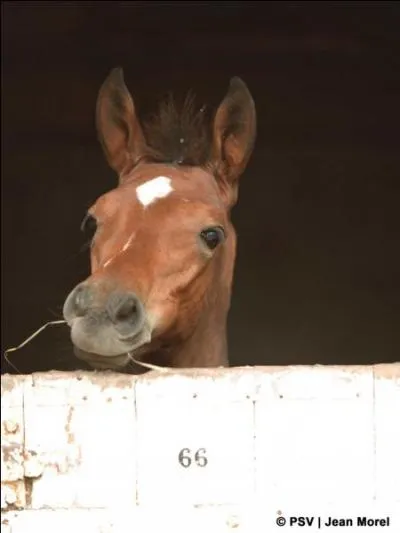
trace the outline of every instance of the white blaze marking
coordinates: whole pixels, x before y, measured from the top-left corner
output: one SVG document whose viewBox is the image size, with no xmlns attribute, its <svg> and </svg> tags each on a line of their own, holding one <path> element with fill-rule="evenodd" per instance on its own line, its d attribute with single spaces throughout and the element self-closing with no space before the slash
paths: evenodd
<svg viewBox="0 0 400 533">
<path fill-rule="evenodd" d="M 135 232 L 133 232 L 120 251 L 118 252 L 106 261 L 104 262 L 103 267 L 104 268 L 105 268 L 118 256 L 127 250 L 132 243 L 135 236 Z"/>
<path fill-rule="evenodd" d="M 126 251 L 132 243 L 133 239 L 134 239 L 135 233 L 132 233 L 128 240 L 127 241 L 124 245 L 122 249 L 122 252 Z"/>
<path fill-rule="evenodd" d="M 103 268 L 107 267 L 113 260 L 115 256 L 112 257 L 106 261 L 103 265 Z"/>
<path fill-rule="evenodd" d="M 150 180 L 139 186 L 136 190 L 137 197 L 141 204 L 146 207 L 158 199 L 163 198 L 169 195 L 173 190 L 171 183 L 171 179 L 163 176 L 159 176 Z"/>
</svg>

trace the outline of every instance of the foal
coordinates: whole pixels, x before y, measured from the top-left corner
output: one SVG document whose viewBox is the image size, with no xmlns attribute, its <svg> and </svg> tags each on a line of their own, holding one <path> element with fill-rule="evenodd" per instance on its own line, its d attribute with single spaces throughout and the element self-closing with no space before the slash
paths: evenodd
<svg viewBox="0 0 400 533">
<path fill-rule="evenodd" d="M 163 105 L 158 116 L 141 127 L 121 69 L 113 69 L 101 88 L 97 100 L 96 119 L 99 138 L 109 164 L 119 176 L 118 186 L 98 199 L 85 216 L 84 226 L 95 231 L 91 246 L 91 275 L 71 291 L 64 304 L 64 317 L 70 327 L 75 354 L 95 368 L 110 369 L 128 369 L 131 354 L 140 361 L 171 367 L 211 367 L 228 365 L 226 327 L 235 257 L 236 235 L 230 220 L 230 210 L 237 200 L 239 178 L 247 164 L 253 148 L 256 132 L 256 114 L 253 100 L 244 82 L 237 78 L 231 80 L 228 92 L 217 110 L 212 123 L 208 129 L 202 110 L 196 113 L 188 100 L 181 113 L 169 102 Z"/>
</svg>

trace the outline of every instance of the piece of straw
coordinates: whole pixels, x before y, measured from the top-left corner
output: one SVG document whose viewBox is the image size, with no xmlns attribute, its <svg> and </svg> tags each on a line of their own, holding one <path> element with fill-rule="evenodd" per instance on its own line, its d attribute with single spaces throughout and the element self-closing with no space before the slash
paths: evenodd
<svg viewBox="0 0 400 533">
<path fill-rule="evenodd" d="M 49 321 L 43 325 L 31 335 L 20 344 L 18 346 L 7 349 L 4 353 L 4 358 L 7 363 L 15 370 L 19 373 L 19 369 L 10 361 L 8 354 L 12 352 L 16 351 L 22 348 L 26 345 L 31 341 L 45 329 L 51 325 L 55 325 L 64 324 L 67 322 L 64 320 L 57 320 L 53 321 Z M 149 363 L 142 362 L 138 360 L 129 352 L 128 353 L 129 359 L 138 365 L 151 370 L 155 370 L 163 372 L 170 370 L 168 367 L 162 367 L 157 365 L 153 365 Z"/>
<path fill-rule="evenodd" d="M 18 346 L 7 349 L 4 353 L 4 358 L 7 363 L 15 370 L 19 373 L 19 371 L 15 366 L 9 359 L 8 355 L 11 351 L 12 352 L 16 351 L 20 349 L 30 342 L 32 340 L 47 327 L 51 325 L 65 324 L 67 322 L 64 320 L 58 320 L 54 321 L 50 321 L 44 324 L 29 337 L 20 344 Z"/>
<path fill-rule="evenodd" d="M 168 367 L 164 367 L 156 365 L 154 365 L 150 363 L 146 363 L 138 360 L 129 352 L 127 354 L 129 357 L 129 359 L 138 365 L 151 370 L 154 370 L 162 372 L 167 372 L 172 369 Z"/>
</svg>

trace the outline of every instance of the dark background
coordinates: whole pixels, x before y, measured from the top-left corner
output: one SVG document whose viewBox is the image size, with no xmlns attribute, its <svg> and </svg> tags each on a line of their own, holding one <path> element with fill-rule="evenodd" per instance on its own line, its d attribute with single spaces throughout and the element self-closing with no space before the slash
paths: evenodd
<svg viewBox="0 0 400 533">
<path fill-rule="evenodd" d="M 400 12 L 394 3 L 257 2 L 168 3 L 116 2 L 2 2 L 2 349 L 17 345 L 46 321 L 59 318 L 65 296 L 74 285 L 88 274 L 88 253 L 80 251 L 85 239 L 78 229 L 85 212 L 97 196 L 115 186 L 117 180 L 103 158 L 94 127 L 94 110 L 98 89 L 112 67 L 124 66 L 126 81 L 140 110 L 148 113 L 170 89 L 180 97 L 193 87 L 200 103 L 218 104 L 224 95 L 231 76 L 238 75 L 246 81 L 254 97 L 258 114 L 258 137 L 254 154 L 242 181 L 239 203 L 232 214 L 240 240 L 229 327 L 231 364 L 359 364 L 400 360 L 399 144 Z M 22 372 L 54 368 L 67 369 L 82 367 L 73 357 L 67 328 L 59 325 L 44 332 L 11 359 Z"/>
</svg>

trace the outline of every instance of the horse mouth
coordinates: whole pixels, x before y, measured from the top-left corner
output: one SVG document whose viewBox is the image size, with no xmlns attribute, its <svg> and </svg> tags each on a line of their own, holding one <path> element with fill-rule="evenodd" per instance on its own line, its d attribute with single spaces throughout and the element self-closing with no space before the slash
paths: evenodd
<svg viewBox="0 0 400 533">
<path fill-rule="evenodd" d="M 74 352 L 76 357 L 87 362 L 90 366 L 100 369 L 119 369 L 129 365 L 130 361 L 146 352 L 152 339 L 152 331 L 148 324 L 133 334 L 128 336 L 119 335 L 110 324 L 94 327 L 83 319 L 77 318 L 71 325 L 71 339 L 73 344 Z"/>
<path fill-rule="evenodd" d="M 103 370 L 108 370 L 119 369 L 123 368 L 127 366 L 130 360 L 129 353 L 124 353 L 117 355 L 110 356 L 106 356 L 83 350 L 74 345 L 74 353 L 77 358 L 82 360 L 86 362 L 91 366 L 96 369 Z"/>
<path fill-rule="evenodd" d="M 119 336 L 118 339 L 121 343 L 132 345 L 136 345 L 143 334 L 143 331 L 139 331 L 133 335 L 127 336 Z"/>
</svg>

